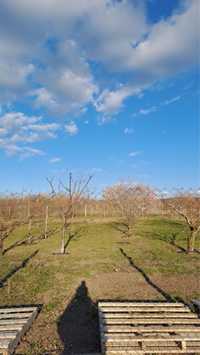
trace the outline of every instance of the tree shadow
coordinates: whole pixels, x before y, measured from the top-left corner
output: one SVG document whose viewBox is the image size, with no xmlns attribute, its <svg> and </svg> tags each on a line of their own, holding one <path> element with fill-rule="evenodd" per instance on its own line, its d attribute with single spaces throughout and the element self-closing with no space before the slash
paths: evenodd
<svg viewBox="0 0 200 355">
<path fill-rule="evenodd" d="M 92 300 L 89 295 L 87 287 L 85 281 L 82 281 L 80 285 L 77 289 L 70 303 L 67 307 L 63 313 L 59 318 L 57 322 L 57 327 L 58 333 L 63 344 L 64 348 L 62 355 L 66 355 L 79 353 L 100 352 L 99 332 L 98 321 L 98 311 L 97 306 Z"/>
<path fill-rule="evenodd" d="M 66 254 L 66 250 L 67 251 L 70 244 L 73 240 L 79 240 L 77 239 L 81 236 L 80 231 L 81 230 L 78 230 L 72 233 L 72 232 L 69 233 L 68 238 L 66 242 L 64 248 Z"/>
<path fill-rule="evenodd" d="M 123 256 L 127 259 L 131 267 L 137 270 L 143 277 L 148 284 L 152 287 L 159 293 L 168 301 L 170 302 L 174 302 L 175 300 L 175 298 L 170 295 L 163 290 L 163 289 L 156 285 L 144 271 L 143 269 L 136 265 L 132 258 L 126 254 L 126 252 L 121 248 L 120 247 L 120 251 Z"/>
<path fill-rule="evenodd" d="M 17 247 L 24 246 L 32 244 L 34 244 L 30 242 L 31 237 L 21 240 L 15 242 L 8 247 L 4 249 L 2 254 L 4 255 L 11 250 Z"/>
<path fill-rule="evenodd" d="M 119 232 L 122 236 L 122 238 L 126 238 L 127 239 L 131 236 L 131 232 L 129 224 L 125 222 L 112 222 L 111 225 L 111 227 Z"/>
<path fill-rule="evenodd" d="M 69 231 L 68 237 L 65 243 L 64 248 L 64 253 L 62 253 L 58 251 L 59 252 L 54 252 L 53 255 L 64 255 L 68 254 L 68 250 L 69 246 L 70 245 L 72 241 L 74 241 L 78 240 L 78 239 L 81 235 L 80 231 L 82 230 L 80 229 L 78 230 L 73 232 Z"/>
<path fill-rule="evenodd" d="M 35 250 L 37 251 L 33 252 L 30 256 L 25 259 L 17 266 L 16 266 L 7 273 L 4 277 L 0 279 L 0 288 L 4 287 L 5 283 L 16 273 L 21 269 L 26 267 L 29 261 L 38 254 L 39 250 Z"/>
<path fill-rule="evenodd" d="M 157 238 L 158 239 L 174 247 L 180 252 L 186 253 L 188 251 L 185 248 L 177 244 L 176 240 L 177 238 L 177 233 L 172 233 L 171 235 L 167 236 L 168 237 L 161 235 L 163 234 L 155 233 L 155 235 Z"/>
<path fill-rule="evenodd" d="M 42 236 L 33 236 L 32 234 L 28 234 L 24 239 L 16 241 L 8 247 L 3 250 L 2 255 L 4 255 L 11 250 L 17 247 L 26 246 L 35 245 L 39 243 L 42 239 L 46 239 L 41 235 Z"/>
<path fill-rule="evenodd" d="M 178 244 L 177 243 L 177 237 L 178 233 L 173 232 L 170 234 L 168 234 L 168 235 L 156 232 L 149 232 L 145 231 L 144 235 L 145 237 L 159 240 L 169 245 L 170 245 L 178 250 L 178 252 L 185 253 L 187 253 L 187 250 L 183 247 Z"/>
</svg>

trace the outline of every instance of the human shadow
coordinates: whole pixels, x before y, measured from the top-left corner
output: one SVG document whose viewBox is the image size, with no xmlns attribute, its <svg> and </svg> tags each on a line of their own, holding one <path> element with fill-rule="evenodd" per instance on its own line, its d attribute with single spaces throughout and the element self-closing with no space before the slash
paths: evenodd
<svg viewBox="0 0 200 355">
<path fill-rule="evenodd" d="M 21 263 L 10 270 L 4 277 L 0 279 L 0 288 L 4 287 L 4 286 L 9 279 L 16 273 L 23 268 L 25 268 L 30 260 L 34 257 L 36 256 L 39 251 L 40 250 L 35 250 L 37 251 L 34 251 L 31 255 L 24 259 Z"/>
<path fill-rule="evenodd" d="M 92 300 L 89 295 L 87 286 L 84 280 L 77 289 L 70 303 L 67 307 L 63 313 L 59 318 L 57 322 L 57 330 L 64 347 L 62 355 L 77 354 L 93 352 L 100 352 L 99 332 L 98 321 L 98 311 L 97 306 Z"/>
<path fill-rule="evenodd" d="M 123 256 L 127 259 L 131 267 L 137 270 L 143 277 L 148 284 L 152 287 L 166 299 L 166 300 L 170 302 L 174 302 L 175 300 L 176 299 L 167 293 L 161 288 L 153 282 L 149 276 L 145 273 L 143 269 L 136 265 L 132 258 L 126 254 L 126 252 L 121 248 L 120 247 L 120 251 Z"/>
</svg>

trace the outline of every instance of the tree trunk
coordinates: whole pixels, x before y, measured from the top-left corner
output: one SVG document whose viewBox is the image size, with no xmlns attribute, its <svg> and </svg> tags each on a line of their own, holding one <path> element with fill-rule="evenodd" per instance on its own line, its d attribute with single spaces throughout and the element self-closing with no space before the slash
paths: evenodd
<svg viewBox="0 0 200 355">
<path fill-rule="evenodd" d="M 3 255 L 3 239 L 0 239 L 0 256 Z"/>
<path fill-rule="evenodd" d="M 8 211 L 8 216 L 10 220 L 11 214 L 11 208 L 9 206 Z"/>
<path fill-rule="evenodd" d="M 65 223 L 63 226 L 62 232 L 61 247 L 60 252 L 61 254 L 65 254 Z"/>
<path fill-rule="evenodd" d="M 84 212 L 85 217 L 87 217 L 87 205 L 85 205 Z"/>
<path fill-rule="evenodd" d="M 29 217 L 28 226 L 28 235 L 30 236 L 31 235 L 32 221 L 31 217 Z"/>
<path fill-rule="evenodd" d="M 191 229 L 189 236 L 188 235 L 188 240 L 187 253 L 191 253 L 194 252 L 195 244 L 196 235 L 196 231 L 192 230 Z"/>
<path fill-rule="evenodd" d="M 47 238 L 48 228 L 48 206 L 46 206 L 46 210 L 45 221 L 45 227 L 44 238 L 46 239 Z"/>
</svg>

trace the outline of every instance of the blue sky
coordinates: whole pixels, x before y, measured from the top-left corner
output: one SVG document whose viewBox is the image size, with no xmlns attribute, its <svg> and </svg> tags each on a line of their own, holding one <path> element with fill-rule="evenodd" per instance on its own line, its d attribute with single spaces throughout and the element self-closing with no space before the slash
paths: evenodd
<svg viewBox="0 0 200 355">
<path fill-rule="evenodd" d="M 199 4 L 198 0 L 139 0 L 76 0 L 72 2 L 60 0 L 10 0 L 1 0 L 0 9 L 0 192 L 48 191 L 47 176 L 64 177 L 66 171 L 71 171 L 78 175 L 94 174 L 93 187 L 98 194 L 105 186 L 124 180 L 139 182 L 163 189 L 169 189 L 178 187 L 191 188 L 199 187 L 199 93 L 199 28 L 197 14 Z"/>
</svg>

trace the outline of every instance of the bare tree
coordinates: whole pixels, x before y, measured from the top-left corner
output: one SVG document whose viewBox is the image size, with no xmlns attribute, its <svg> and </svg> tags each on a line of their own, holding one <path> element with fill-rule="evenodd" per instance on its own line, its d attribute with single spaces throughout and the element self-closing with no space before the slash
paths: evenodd
<svg viewBox="0 0 200 355">
<path fill-rule="evenodd" d="M 197 193 L 193 193 L 177 192 L 174 197 L 162 198 L 162 203 L 171 211 L 182 218 L 185 222 L 188 228 L 187 248 L 187 252 L 190 253 L 194 252 L 195 248 L 195 243 L 196 239 L 200 232 L 200 197 Z"/>
<path fill-rule="evenodd" d="M 48 225 L 49 211 L 49 207 L 50 206 L 46 205 L 45 212 L 45 217 L 44 232 L 44 237 L 46 240 L 48 233 Z"/>
<path fill-rule="evenodd" d="M 3 255 L 4 253 L 4 243 L 7 238 L 9 238 L 9 237 L 14 231 L 16 229 L 19 227 L 20 223 L 16 221 L 11 221 L 13 222 L 0 222 L 0 254 Z"/>
<path fill-rule="evenodd" d="M 154 195 L 151 189 L 145 186 L 141 185 L 137 185 L 133 183 L 120 183 L 113 186 L 106 188 L 103 194 L 104 199 L 112 206 L 117 210 L 119 215 L 123 218 L 123 223 L 120 228 L 124 236 L 129 237 L 132 233 L 132 229 L 136 219 L 140 216 L 144 215 L 147 211 L 154 198 Z"/>
<path fill-rule="evenodd" d="M 92 176 L 85 178 L 76 179 L 74 180 L 71 171 L 67 177 L 67 181 L 59 181 L 57 185 L 54 183 L 54 179 L 47 178 L 47 180 L 51 189 L 51 194 L 52 198 L 58 197 L 59 195 L 64 197 L 63 202 L 60 206 L 60 214 L 62 226 L 61 231 L 61 239 L 60 254 L 65 254 L 66 250 L 66 247 L 71 239 L 70 231 L 69 231 L 72 220 L 73 215 L 75 206 L 79 203 L 81 199 L 84 195 L 92 178 Z M 68 231 L 68 239 L 66 242 L 66 235 Z"/>
</svg>

